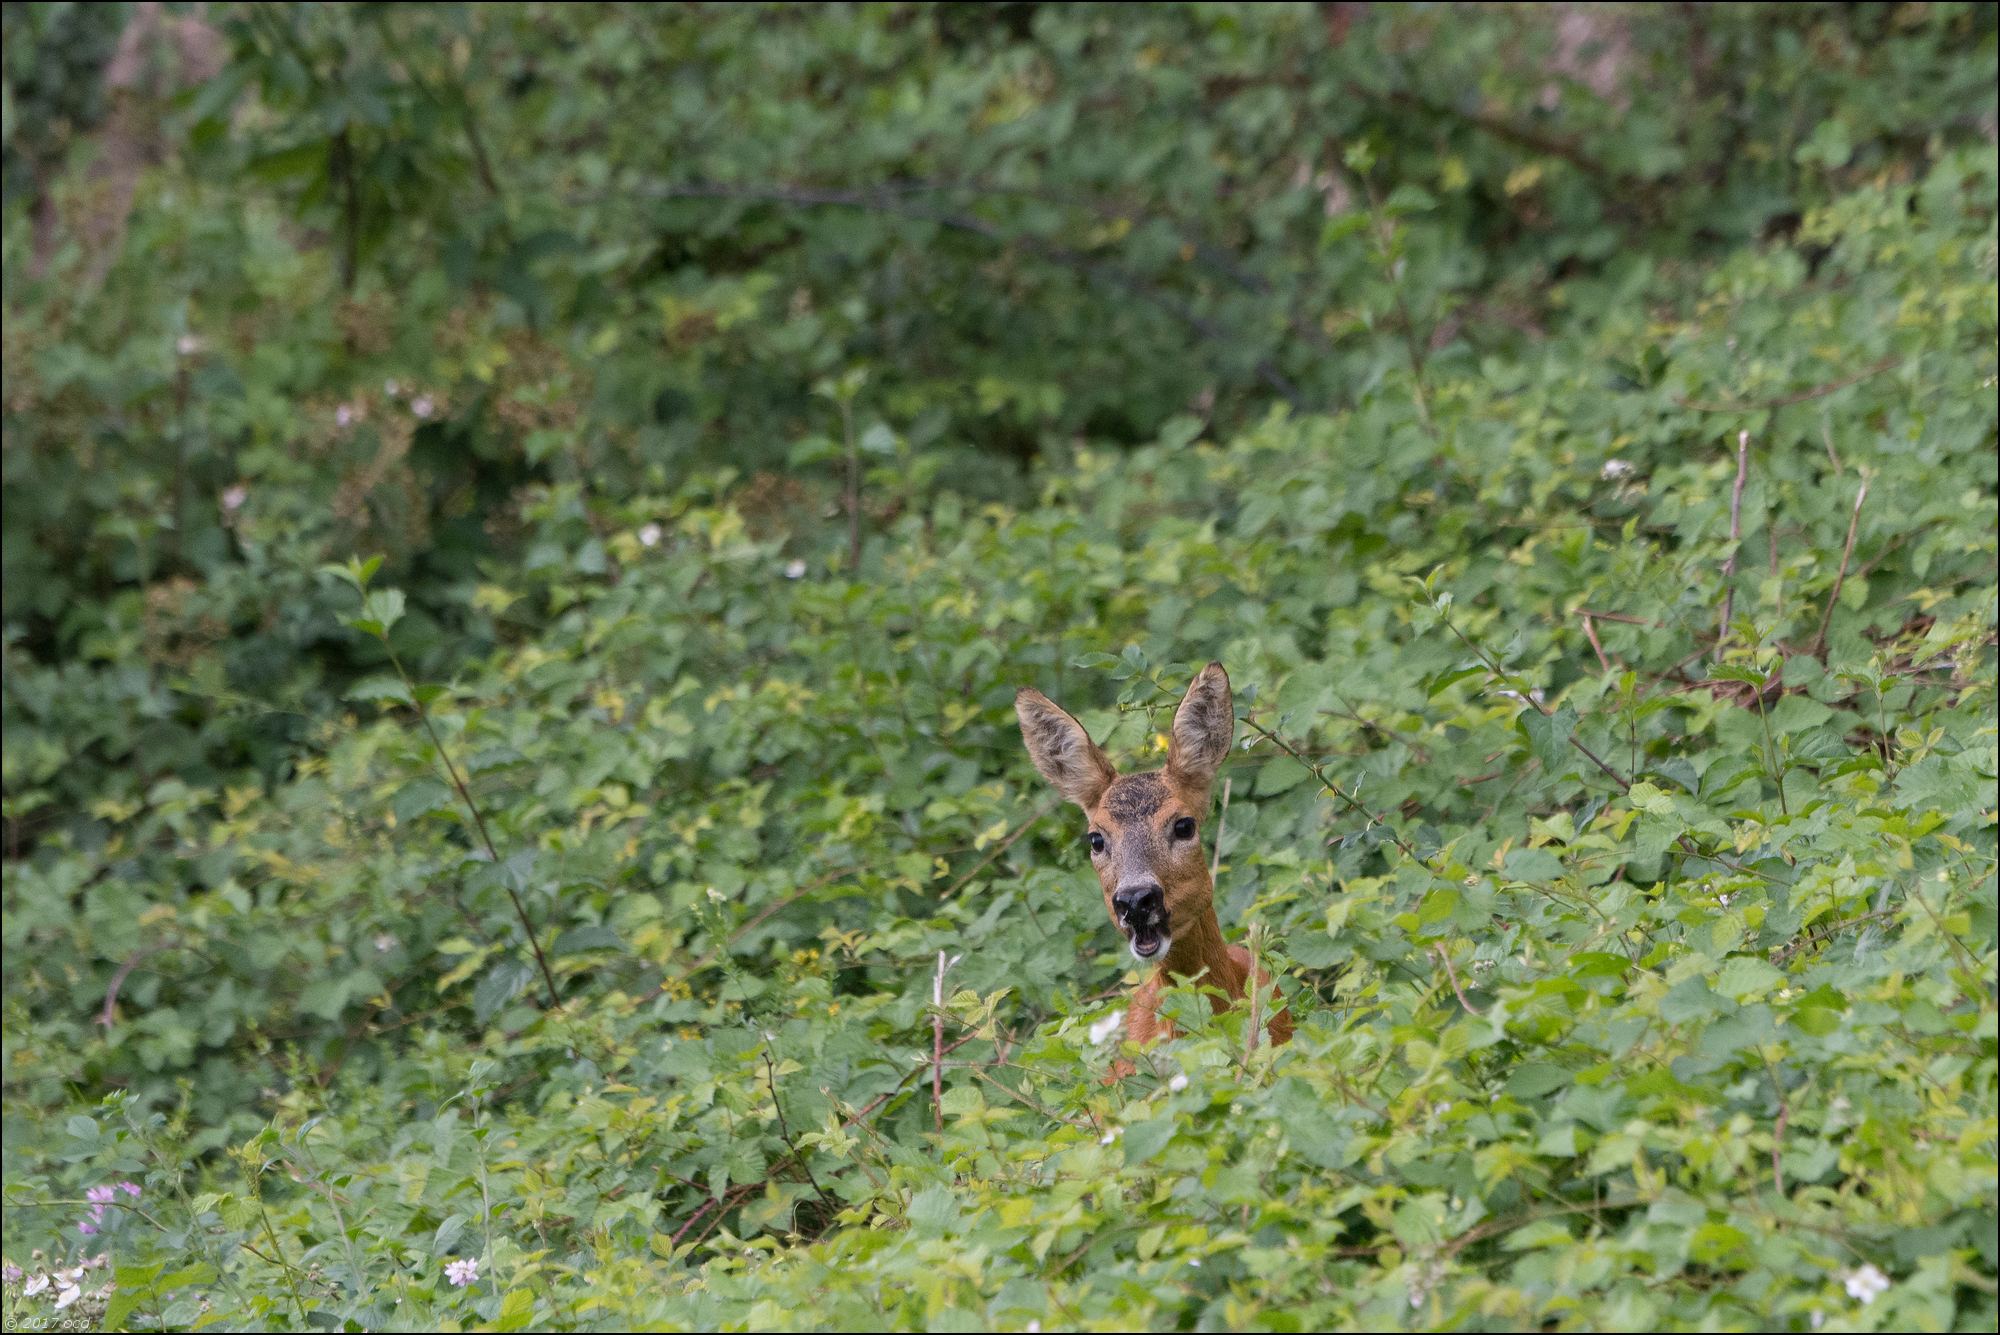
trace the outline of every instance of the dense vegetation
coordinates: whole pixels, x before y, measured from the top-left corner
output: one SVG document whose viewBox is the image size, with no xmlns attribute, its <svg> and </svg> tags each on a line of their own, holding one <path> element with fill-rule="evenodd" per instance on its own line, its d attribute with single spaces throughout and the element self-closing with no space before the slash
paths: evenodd
<svg viewBox="0 0 2000 1335">
<path fill-rule="evenodd" d="M 1990 7 L 752 6 L 32 6 L 5 9 L 4 1312 L 9 1328 L 1992 1328 L 1996 1319 L 1996 331 L 1995 18 Z M 1225 931 L 1257 926 L 1299 1031 L 1276 1051 L 1187 988 L 1168 999 L 1187 1032 L 1106 1085 L 1131 960 L 1105 921 L 1071 811 L 1054 806 L 1013 731 L 1013 690 L 1032 683 L 1076 711 L 1122 763 L 1147 764 L 1194 665 L 1228 663 L 1243 743 L 1211 822 Z"/>
</svg>

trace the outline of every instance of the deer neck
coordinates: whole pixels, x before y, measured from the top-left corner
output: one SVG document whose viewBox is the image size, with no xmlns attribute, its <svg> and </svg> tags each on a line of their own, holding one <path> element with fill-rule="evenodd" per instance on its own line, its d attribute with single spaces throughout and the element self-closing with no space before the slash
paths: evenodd
<svg viewBox="0 0 2000 1335">
<path fill-rule="evenodd" d="M 1155 980 L 1165 986 L 1174 974 L 1186 978 L 1201 976 L 1202 981 L 1219 987 L 1232 997 L 1240 997 L 1243 992 L 1243 974 L 1226 948 L 1217 918 L 1211 903 L 1186 928 L 1177 923 L 1168 952 L 1155 971 Z"/>
</svg>

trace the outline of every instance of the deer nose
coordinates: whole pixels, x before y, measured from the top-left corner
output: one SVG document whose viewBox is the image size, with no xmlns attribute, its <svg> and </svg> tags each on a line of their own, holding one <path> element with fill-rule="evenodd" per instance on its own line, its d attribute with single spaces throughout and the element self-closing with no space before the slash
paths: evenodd
<svg viewBox="0 0 2000 1335">
<path fill-rule="evenodd" d="M 1128 920 L 1143 920 L 1153 914 L 1164 913 L 1164 892 L 1158 884 L 1146 884 L 1119 888 L 1112 896 L 1113 910 L 1122 918 Z"/>
</svg>

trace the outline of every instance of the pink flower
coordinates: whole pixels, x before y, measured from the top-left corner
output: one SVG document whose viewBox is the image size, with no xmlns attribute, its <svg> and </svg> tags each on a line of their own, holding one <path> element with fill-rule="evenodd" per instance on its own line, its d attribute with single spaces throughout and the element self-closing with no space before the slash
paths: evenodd
<svg viewBox="0 0 2000 1335">
<path fill-rule="evenodd" d="M 465 1287 L 475 1282 L 478 1278 L 478 1258 L 467 1258 L 448 1263 L 446 1267 L 446 1276 L 451 1284 L 458 1287 Z"/>
<path fill-rule="evenodd" d="M 86 1199 L 97 1204 L 105 1204 L 114 1201 L 116 1196 L 116 1188 L 109 1185 L 92 1186 L 86 1190 Z"/>
<path fill-rule="evenodd" d="M 96 1224 L 90 1221 L 82 1221 L 77 1226 L 79 1233 L 83 1235 L 88 1236 L 96 1234 L 98 1230 Z"/>
<path fill-rule="evenodd" d="M 117 1189 L 136 1199 L 142 1195 L 142 1190 L 137 1184 L 130 1181 L 125 1181 L 117 1184 Z"/>
<path fill-rule="evenodd" d="M 10 1262 L 5 1262 L 4 1266 L 0 1266 L 0 1280 L 9 1283 L 19 1282 L 23 1277 L 23 1271 L 17 1266 Z"/>
</svg>

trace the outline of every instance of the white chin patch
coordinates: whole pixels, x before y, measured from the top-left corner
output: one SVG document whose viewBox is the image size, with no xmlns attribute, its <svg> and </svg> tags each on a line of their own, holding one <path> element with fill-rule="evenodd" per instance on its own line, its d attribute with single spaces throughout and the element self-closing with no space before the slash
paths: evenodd
<svg viewBox="0 0 2000 1335">
<path fill-rule="evenodd" d="M 1143 954 L 1138 950 L 1136 942 L 1127 944 L 1134 958 L 1144 962 L 1152 962 L 1163 958 L 1170 948 L 1172 939 L 1169 934 L 1163 932 L 1158 935 L 1158 946 L 1151 954 Z"/>
</svg>

